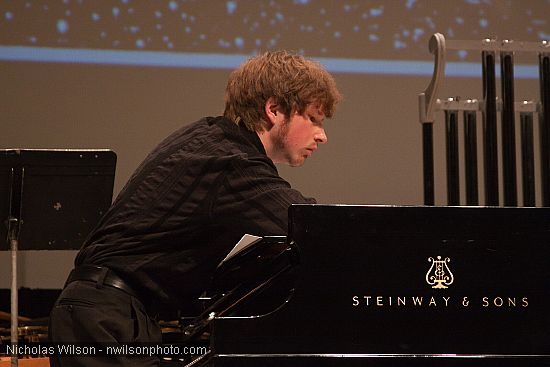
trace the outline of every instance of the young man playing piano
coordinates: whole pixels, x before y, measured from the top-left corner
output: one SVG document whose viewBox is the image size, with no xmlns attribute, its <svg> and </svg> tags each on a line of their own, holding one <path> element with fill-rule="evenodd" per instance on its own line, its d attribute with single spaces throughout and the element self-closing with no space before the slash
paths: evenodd
<svg viewBox="0 0 550 367">
<path fill-rule="evenodd" d="M 77 343 L 161 343 L 161 333 L 155 318 L 158 304 L 169 303 L 181 308 L 191 305 L 208 285 L 216 266 L 245 233 L 256 235 L 287 235 L 287 208 L 293 203 L 315 203 L 313 199 L 305 198 L 278 175 L 275 162 L 300 167 L 327 138 L 323 124 L 326 117 L 332 117 L 336 105 L 341 98 L 332 76 L 317 63 L 280 50 L 252 58 L 230 74 L 226 90 L 224 115 L 220 117 L 207 117 L 179 129 L 158 145 L 138 168 L 93 232 L 85 242 L 75 261 L 75 267 L 51 313 L 50 337 L 53 342 Z M 114 365 L 143 366 L 158 365 L 159 359 L 154 356 L 134 356 L 122 355 L 114 357 L 74 357 L 52 358 L 52 366 L 101 366 Z"/>
</svg>

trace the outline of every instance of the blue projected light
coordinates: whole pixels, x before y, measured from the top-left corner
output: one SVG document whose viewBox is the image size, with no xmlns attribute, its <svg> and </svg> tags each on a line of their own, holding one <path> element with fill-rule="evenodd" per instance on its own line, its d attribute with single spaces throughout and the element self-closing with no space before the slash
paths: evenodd
<svg viewBox="0 0 550 367">
<path fill-rule="evenodd" d="M 235 69 L 251 55 L 233 55 L 214 53 L 186 53 L 151 51 L 132 51 L 110 50 L 45 48 L 39 47 L 7 46 L 0 46 L 0 60 L 5 61 L 78 63 L 159 67 L 203 68 L 212 69 Z M 330 72 L 341 73 L 389 75 L 431 76 L 433 72 L 433 63 L 424 61 L 371 60 L 336 58 L 314 58 L 325 66 Z M 445 75 L 451 77 L 481 77 L 480 63 L 458 62 L 447 62 Z M 516 65 L 514 71 L 515 78 L 538 79 L 538 69 L 536 65 Z"/>
<path fill-rule="evenodd" d="M 478 40 L 490 38 L 535 42 L 550 40 L 549 25 L 550 0 L 510 0 L 496 7 L 489 0 L 458 0 L 450 2 L 436 2 L 428 0 L 387 1 L 383 0 L 348 0 L 341 2 L 330 0 L 254 0 L 191 1 L 173 0 L 141 1 L 117 0 L 102 2 L 91 0 L 44 0 L 38 1 L 0 2 L 0 61 L 52 62 L 227 69 L 233 69 L 249 56 L 265 51 L 284 49 L 320 59 L 331 72 L 386 75 L 432 75 L 433 63 L 427 47 L 430 36 L 437 32 L 452 40 Z M 481 73 L 477 53 L 457 50 L 447 53 L 447 75 L 458 77 L 479 77 Z M 535 65 L 515 65 L 516 78 L 536 79 L 538 72 Z M 525 63 L 537 63 L 526 58 Z"/>
</svg>

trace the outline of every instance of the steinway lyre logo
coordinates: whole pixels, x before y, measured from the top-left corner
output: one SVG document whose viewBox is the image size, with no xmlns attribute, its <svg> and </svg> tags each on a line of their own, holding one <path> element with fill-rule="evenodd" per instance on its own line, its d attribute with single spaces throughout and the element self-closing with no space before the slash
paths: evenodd
<svg viewBox="0 0 550 367">
<path fill-rule="evenodd" d="M 428 260 L 431 264 L 431 266 L 426 274 L 426 282 L 434 288 L 437 289 L 444 289 L 451 285 L 454 281 L 454 277 L 448 265 L 451 260 L 447 257 L 443 259 L 440 255 L 435 259 L 429 256 Z"/>
</svg>

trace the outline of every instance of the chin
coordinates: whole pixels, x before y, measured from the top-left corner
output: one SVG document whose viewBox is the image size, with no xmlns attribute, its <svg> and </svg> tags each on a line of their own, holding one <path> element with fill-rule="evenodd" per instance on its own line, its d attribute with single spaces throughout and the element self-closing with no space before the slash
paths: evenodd
<svg viewBox="0 0 550 367">
<path fill-rule="evenodd" d="M 288 164 L 292 167 L 298 167 L 303 166 L 305 162 L 305 158 L 301 159 L 292 161 Z"/>
</svg>

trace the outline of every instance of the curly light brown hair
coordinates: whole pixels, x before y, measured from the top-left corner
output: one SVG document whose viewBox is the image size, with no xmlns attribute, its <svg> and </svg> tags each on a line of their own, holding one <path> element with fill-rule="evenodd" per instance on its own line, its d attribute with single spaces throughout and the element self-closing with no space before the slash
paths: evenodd
<svg viewBox="0 0 550 367">
<path fill-rule="evenodd" d="M 306 59 L 302 56 L 283 51 L 267 52 L 249 59 L 230 74 L 225 93 L 225 105 L 224 116 L 237 123 L 242 121 L 250 131 L 260 131 L 264 129 L 267 119 L 264 108 L 268 99 L 272 97 L 279 106 L 287 119 L 295 112 L 302 114 L 310 103 L 318 104 L 327 118 L 333 117 L 336 105 L 342 98 L 334 79 L 318 62 Z"/>
</svg>

